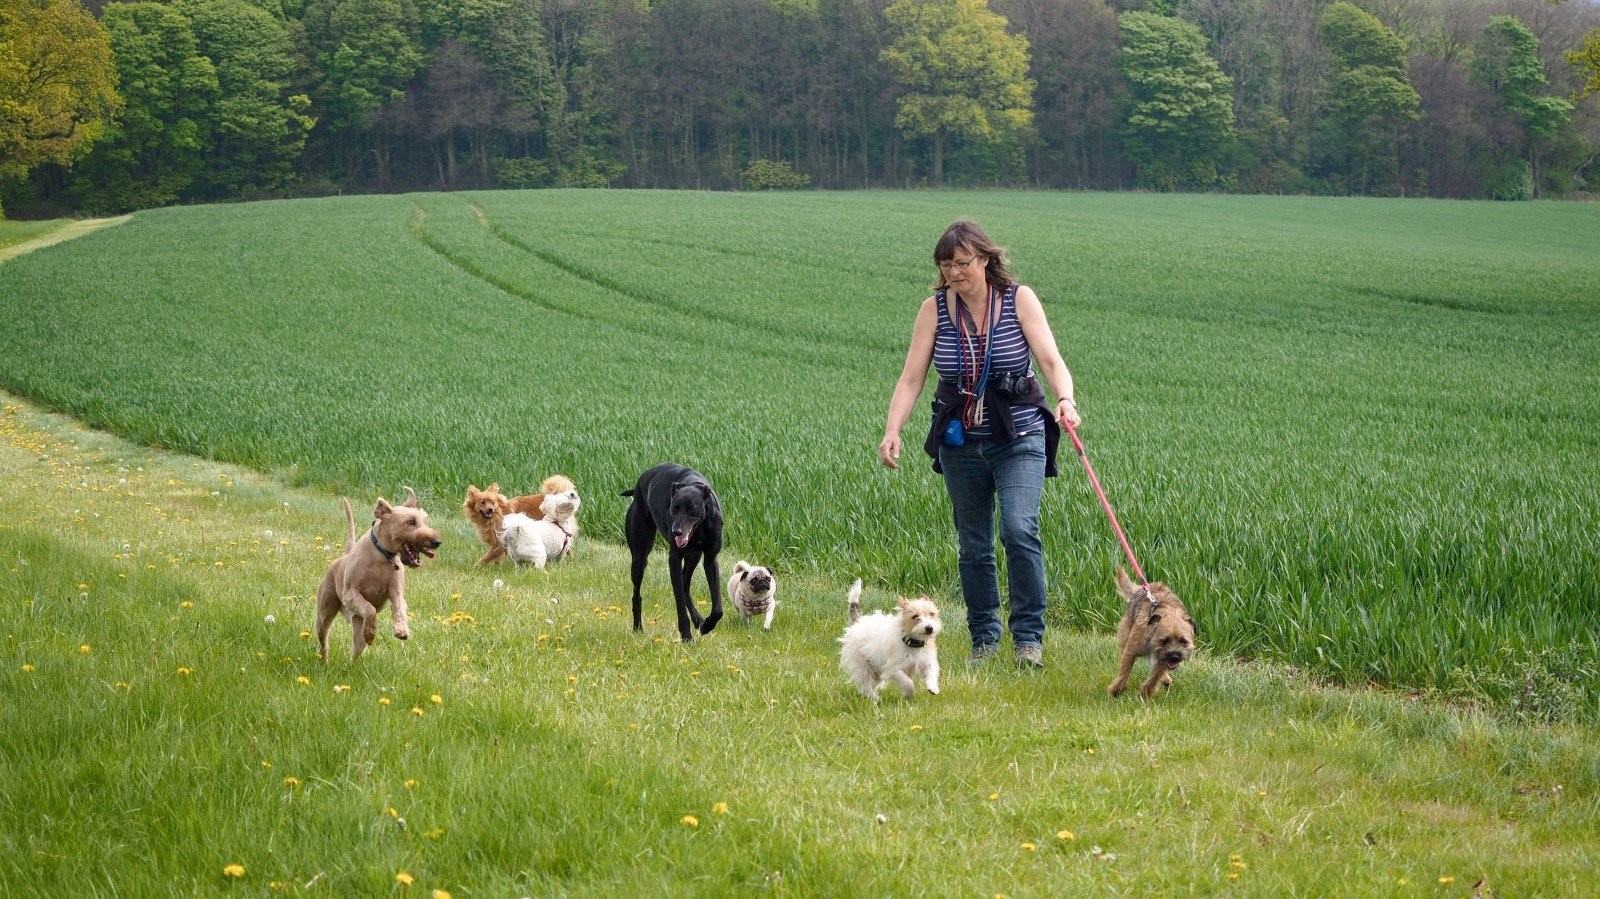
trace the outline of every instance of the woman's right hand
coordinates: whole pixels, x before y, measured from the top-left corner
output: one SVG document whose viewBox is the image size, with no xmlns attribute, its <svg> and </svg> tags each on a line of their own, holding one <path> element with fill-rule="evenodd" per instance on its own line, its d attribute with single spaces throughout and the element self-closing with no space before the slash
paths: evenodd
<svg viewBox="0 0 1600 899">
<path fill-rule="evenodd" d="M 878 449 L 881 461 L 884 466 L 891 469 L 898 469 L 898 461 L 901 451 L 901 437 L 896 433 L 887 433 L 879 445 Z"/>
</svg>

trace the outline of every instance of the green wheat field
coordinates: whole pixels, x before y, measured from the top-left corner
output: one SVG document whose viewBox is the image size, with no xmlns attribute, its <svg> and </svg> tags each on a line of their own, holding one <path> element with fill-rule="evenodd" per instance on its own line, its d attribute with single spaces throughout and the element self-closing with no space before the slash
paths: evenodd
<svg viewBox="0 0 1600 899">
<path fill-rule="evenodd" d="M 9 659 L 0 678 L 0 889 L 4 894 L 635 895 L 1457 894 L 1584 895 L 1600 890 L 1600 641 L 1595 600 L 1600 582 L 1600 208 L 1590 205 L 986 192 L 768 195 L 549 191 L 355 198 L 161 210 L 1 263 L 0 592 Z M 1044 495 L 1051 610 L 1045 673 L 968 668 L 947 502 L 919 450 L 925 419 L 915 415 L 901 472 L 882 470 L 873 452 L 939 231 L 959 215 L 979 218 L 1042 297 L 1076 382 L 1088 449 L 1149 573 L 1175 586 L 1199 621 L 1203 655 L 1158 702 L 1109 701 L 1118 548 L 1070 449 Z M 647 578 L 647 635 L 630 634 L 619 492 L 646 466 L 671 458 L 707 473 L 728 511 L 726 567 L 745 557 L 776 569 L 783 603 L 771 634 L 731 621 L 694 647 L 676 643 L 662 558 Z M 441 557 L 410 576 L 413 640 L 387 639 L 353 666 L 342 621 L 325 667 L 306 638 L 316 582 L 344 536 L 339 494 L 365 505 L 412 484 L 447 535 Z M 845 586 L 859 574 L 880 608 L 902 592 L 929 592 L 946 607 L 946 694 L 872 707 L 848 691 L 835 661 Z M 547 573 L 472 567 L 481 549 L 457 510 L 466 483 L 526 490 L 554 470 L 572 475 L 585 499 L 580 557 Z"/>
</svg>

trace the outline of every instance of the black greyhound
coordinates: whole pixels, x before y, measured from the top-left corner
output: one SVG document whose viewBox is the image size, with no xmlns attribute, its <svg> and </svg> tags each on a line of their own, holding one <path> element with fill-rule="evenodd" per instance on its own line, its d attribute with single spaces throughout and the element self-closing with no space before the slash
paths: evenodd
<svg viewBox="0 0 1600 899">
<path fill-rule="evenodd" d="M 632 603 L 634 631 L 643 631 L 640 585 L 658 533 L 668 541 L 668 563 L 680 636 L 684 642 L 692 641 L 694 628 L 708 635 L 723 615 L 717 559 L 723 541 L 723 518 L 720 504 L 708 481 L 696 471 L 677 464 L 663 463 L 643 472 L 634 488 L 620 494 L 633 498 L 626 517 L 626 534 L 632 557 Z M 690 591 L 690 578 L 703 556 L 712 605 L 708 616 L 703 619 L 694 605 Z"/>
</svg>

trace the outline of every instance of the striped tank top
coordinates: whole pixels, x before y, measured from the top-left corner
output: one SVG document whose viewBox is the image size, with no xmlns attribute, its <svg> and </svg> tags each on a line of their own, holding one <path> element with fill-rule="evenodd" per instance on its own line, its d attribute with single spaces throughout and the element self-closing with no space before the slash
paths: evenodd
<svg viewBox="0 0 1600 899">
<path fill-rule="evenodd" d="M 986 340 L 994 340 L 990 372 L 991 381 L 998 373 L 1009 372 L 1020 376 L 1031 373 L 1031 353 L 1016 315 L 1015 296 L 1017 286 L 1012 284 L 1001 293 L 1001 310 L 999 320 L 989 334 L 964 349 L 960 330 L 951 318 L 946 290 L 941 289 L 935 294 L 938 315 L 933 356 L 933 363 L 941 379 L 960 384 L 963 365 L 963 353 L 970 360 L 975 349 L 980 366 Z M 1037 406 L 1017 405 L 1010 408 L 1015 434 L 1019 436 L 1042 429 L 1043 413 Z M 986 417 L 994 411 L 985 409 L 986 419 L 982 425 L 966 430 L 969 437 L 986 438 L 992 433 Z M 971 324 L 966 329 L 970 339 Z"/>
</svg>

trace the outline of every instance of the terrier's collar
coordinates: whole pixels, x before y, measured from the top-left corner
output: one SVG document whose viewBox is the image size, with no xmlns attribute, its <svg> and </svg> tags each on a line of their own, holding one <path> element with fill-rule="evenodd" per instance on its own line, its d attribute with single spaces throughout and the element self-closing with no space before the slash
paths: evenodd
<svg viewBox="0 0 1600 899">
<path fill-rule="evenodd" d="M 919 640 L 910 635 L 902 635 L 901 640 L 904 644 L 910 648 L 917 649 L 923 648 L 927 644 L 927 640 Z"/>
<path fill-rule="evenodd" d="M 393 551 L 386 550 L 380 543 L 376 534 L 376 528 L 369 529 L 369 535 L 372 544 L 380 554 L 388 561 L 392 561 L 397 553 Z"/>
</svg>

